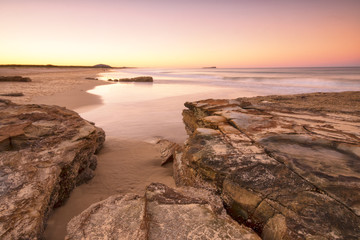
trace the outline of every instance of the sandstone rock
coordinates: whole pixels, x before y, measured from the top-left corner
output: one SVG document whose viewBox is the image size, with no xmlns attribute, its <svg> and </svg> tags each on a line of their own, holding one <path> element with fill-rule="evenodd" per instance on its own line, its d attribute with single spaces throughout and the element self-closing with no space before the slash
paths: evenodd
<svg viewBox="0 0 360 240">
<path fill-rule="evenodd" d="M 161 165 L 165 165 L 167 163 L 172 162 L 174 157 L 175 151 L 180 150 L 181 148 L 181 146 L 175 143 L 165 139 L 159 139 L 161 140 L 157 141 L 156 145 L 160 152 L 162 161 L 161 164 Z"/>
<path fill-rule="evenodd" d="M 52 209 L 63 204 L 74 187 L 90 179 L 96 166 L 96 157 L 94 153 L 101 149 L 105 136 L 103 130 L 96 127 L 82 118 L 75 112 L 57 106 L 35 105 L 17 105 L 7 101 L 0 101 L 0 239 L 37 239 L 41 237 L 47 219 Z"/>
<path fill-rule="evenodd" d="M 0 82 L 31 82 L 31 79 L 27 77 L 15 76 L 0 76 Z"/>
<path fill-rule="evenodd" d="M 189 137 L 183 152 L 177 152 L 174 164 L 174 175 L 177 185 L 186 185 L 210 189 L 219 193 L 228 211 L 238 222 L 243 223 L 257 231 L 265 239 L 360 239 L 360 120 L 359 109 L 348 110 L 343 107 L 339 113 L 335 99 L 343 99 L 340 104 L 347 106 L 346 99 L 339 94 L 332 94 L 304 94 L 300 96 L 311 100 L 313 106 L 318 106 L 320 111 L 308 110 L 299 101 L 298 96 L 282 96 L 277 101 L 275 97 L 259 97 L 251 99 L 223 100 L 206 100 L 184 104 L 189 108 L 182 113 Z M 353 102 L 360 101 L 360 93 L 345 93 Z M 332 103 L 328 105 L 324 99 Z"/>
<path fill-rule="evenodd" d="M 117 81 L 122 82 L 153 82 L 153 78 L 150 76 L 139 76 L 141 77 L 127 78 L 120 79 Z"/>
<path fill-rule="evenodd" d="M 146 239 L 147 230 L 146 232 L 145 209 L 145 199 L 135 195 L 116 195 L 108 198 L 108 199 L 92 205 L 86 210 L 69 222 L 67 226 L 67 235 L 65 239 L 111 239 Z"/>
<path fill-rule="evenodd" d="M 222 203 L 217 197 L 206 191 L 199 191 L 189 188 L 185 188 L 174 190 L 162 184 L 154 183 L 147 187 L 146 193 L 144 197 L 129 195 L 124 196 L 120 195 L 113 196 L 101 202 L 91 206 L 81 214 L 70 221 L 67 228 L 67 239 L 152 239 L 156 240 L 167 239 L 260 239 L 252 230 L 240 225 L 224 214 Z"/>
</svg>

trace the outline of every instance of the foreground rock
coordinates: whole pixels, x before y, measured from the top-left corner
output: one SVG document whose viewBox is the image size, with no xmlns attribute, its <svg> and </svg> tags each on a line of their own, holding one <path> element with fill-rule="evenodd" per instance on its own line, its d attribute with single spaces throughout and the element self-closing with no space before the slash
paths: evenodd
<svg viewBox="0 0 360 240">
<path fill-rule="evenodd" d="M 27 77 L 15 76 L 0 76 L 0 82 L 31 82 L 31 79 Z"/>
<path fill-rule="evenodd" d="M 68 234 L 66 239 L 150 239 L 158 240 L 170 239 L 260 239 L 252 230 L 240 225 L 224 214 L 224 210 L 220 200 L 206 191 L 200 191 L 187 188 L 175 190 L 168 187 L 162 184 L 154 183 L 147 187 L 146 193 L 144 197 L 140 197 L 135 195 L 116 195 L 93 205 L 69 222 L 67 229 Z"/>
<path fill-rule="evenodd" d="M 0 100 L 0 239 L 37 239 L 41 237 L 48 216 L 53 208 L 62 205 L 74 187 L 92 178 L 97 161 L 94 153 L 101 148 L 105 138 L 104 132 L 79 116 L 77 113 L 57 106 L 35 105 L 17 105 L 5 100 Z"/>
<path fill-rule="evenodd" d="M 254 229 L 265 239 L 360 239 L 360 92 L 347 92 L 349 93 L 307 94 L 291 96 L 276 96 L 229 100 L 206 100 L 184 104 L 188 109 L 183 112 L 186 128 L 190 136 L 183 152 L 175 156 L 174 173 L 177 185 L 187 185 L 210 189 L 220 194 L 229 213 L 238 221 Z"/>
</svg>

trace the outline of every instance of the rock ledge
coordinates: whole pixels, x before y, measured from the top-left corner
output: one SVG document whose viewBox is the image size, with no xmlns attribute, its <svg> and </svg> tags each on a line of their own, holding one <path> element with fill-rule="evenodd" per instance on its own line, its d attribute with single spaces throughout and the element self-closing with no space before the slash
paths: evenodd
<svg viewBox="0 0 360 240">
<path fill-rule="evenodd" d="M 0 239 L 37 239 L 41 237 L 47 219 L 52 209 L 63 204 L 75 186 L 87 181 L 93 177 L 93 171 L 96 167 L 97 161 L 94 153 L 100 150 L 105 139 L 104 131 L 83 119 L 75 112 L 57 106 L 35 105 L 17 105 L 5 100 L 0 100 L 0 214 Z"/>
<path fill-rule="evenodd" d="M 307 94 L 289 96 L 246 98 L 231 100 L 216 100 L 210 99 L 184 104 L 188 109 L 182 112 L 189 136 L 183 152 L 177 152 L 174 165 L 174 174 L 177 185 L 186 185 L 202 188 L 210 189 L 220 195 L 230 215 L 239 222 L 251 227 L 261 235 L 263 239 L 360 239 L 360 118 L 358 106 L 360 101 L 360 92 L 347 92 L 349 93 Z M 319 107 L 317 111 L 314 107 L 309 110 L 304 105 L 309 104 L 305 99 L 311 99 L 311 105 Z M 354 104 L 339 105 L 339 102 L 352 100 Z M 352 106 L 352 110 L 345 109 L 345 106 Z"/>
</svg>

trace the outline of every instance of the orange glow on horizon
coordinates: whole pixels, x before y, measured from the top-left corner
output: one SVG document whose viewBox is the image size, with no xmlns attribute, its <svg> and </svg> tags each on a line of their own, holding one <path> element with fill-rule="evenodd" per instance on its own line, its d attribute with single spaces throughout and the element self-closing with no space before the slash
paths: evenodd
<svg viewBox="0 0 360 240">
<path fill-rule="evenodd" d="M 138 0 L 134 1 L 97 0 L 85 1 L 45 1 L 41 0 L 29 1 L 21 0 L 17 1 L 5 0 L 0 3 L 2 11 L 0 18 L 0 27 L 2 34 L 0 41 L 0 64 L 43 64 L 66 65 L 91 65 L 103 63 L 115 66 L 150 67 L 201 67 L 206 66 L 229 67 L 276 67 L 315 66 L 360 66 L 360 1 L 350 0 L 339 1 L 331 0 L 320 0 L 315 2 L 269 1 L 258 1 L 254 2 L 230 0 L 220 1 L 165 1 L 161 0 L 147 1 Z"/>
</svg>

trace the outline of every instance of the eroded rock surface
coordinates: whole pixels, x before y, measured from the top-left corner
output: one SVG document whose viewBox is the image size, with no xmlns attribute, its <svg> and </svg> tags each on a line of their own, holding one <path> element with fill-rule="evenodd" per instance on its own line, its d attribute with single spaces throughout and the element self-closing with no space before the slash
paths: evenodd
<svg viewBox="0 0 360 240">
<path fill-rule="evenodd" d="M 96 167 L 97 161 L 94 153 L 100 150 L 105 139 L 104 131 L 83 119 L 75 112 L 57 106 L 35 105 L 17 105 L 5 100 L 0 100 L 0 239 L 37 239 L 41 237 L 47 218 L 53 207 L 60 206 L 68 197 L 72 189 L 77 185 L 87 181 L 93 177 L 93 171 Z"/>
<path fill-rule="evenodd" d="M 156 240 L 169 239 L 245 239 L 260 239 L 252 230 L 240 225 L 227 216 L 224 212 L 221 200 L 207 191 L 188 188 L 174 190 L 162 184 L 154 183 L 147 187 L 146 193 L 144 197 L 133 195 L 119 195 L 113 196 L 99 203 L 92 205 L 85 211 L 70 221 L 67 228 L 68 235 L 66 239 L 152 239 Z"/>
<path fill-rule="evenodd" d="M 360 239 L 360 92 L 349 92 L 347 93 L 322 93 L 287 96 L 276 96 L 229 100 L 205 100 L 184 104 L 189 110 L 184 110 L 183 115 L 189 137 L 183 152 L 177 153 L 174 164 L 174 176 L 177 184 L 210 189 L 221 195 L 229 213 L 238 221 L 251 227 L 261 235 L 263 239 Z"/>
</svg>

